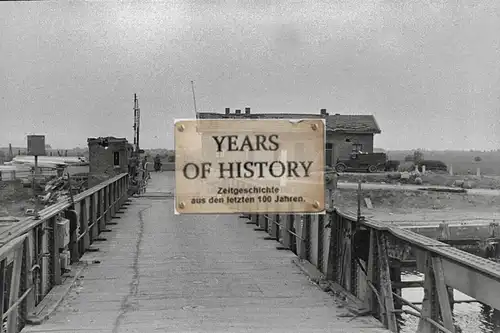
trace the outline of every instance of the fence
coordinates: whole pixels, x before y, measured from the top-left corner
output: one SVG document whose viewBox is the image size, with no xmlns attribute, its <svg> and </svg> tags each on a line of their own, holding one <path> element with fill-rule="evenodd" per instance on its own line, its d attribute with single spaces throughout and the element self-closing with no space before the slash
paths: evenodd
<svg viewBox="0 0 500 333">
<path fill-rule="evenodd" d="M 60 284 L 68 262 L 66 252 L 70 251 L 71 262 L 76 262 L 97 238 L 101 232 L 108 231 L 107 227 L 119 208 L 127 199 L 127 193 L 129 178 L 128 174 L 121 174 L 75 196 L 72 202 L 70 200 L 58 203 L 40 211 L 40 219 L 29 218 L 20 222 L 14 227 L 0 233 L 0 312 L 2 319 L 2 324 L 7 327 L 6 332 L 10 333 L 19 332 L 33 317 L 36 307 L 53 287 Z"/>
<path fill-rule="evenodd" d="M 403 312 L 420 318 L 418 332 L 457 332 L 452 315 L 453 301 L 452 290 L 456 289 L 495 309 L 500 309 L 500 264 L 478 257 L 427 237 L 402 229 L 391 227 L 382 223 L 367 220 L 355 213 L 332 209 L 325 215 L 279 215 L 273 214 L 249 215 L 250 222 L 259 226 L 256 230 L 265 231 L 271 236 L 266 239 L 275 239 L 283 245 L 278 249 L 289 249 L 298 255 L 301 263 L 314 266 L 320 272 L 320 280 L 328 284 L 329 288 L 343 294 L 358 306 L 360 313 L 375 315 L 391 331 L 398 332 L 398 315 Z M 421 309 L 403 298 L 400 289 L 416 285 L 424 287 L 424 296 Z M 401 282 L 401 267 L 407 265 L 415 266 L 418 271 L 424 274 L 424 281 Z"/>
</svg>

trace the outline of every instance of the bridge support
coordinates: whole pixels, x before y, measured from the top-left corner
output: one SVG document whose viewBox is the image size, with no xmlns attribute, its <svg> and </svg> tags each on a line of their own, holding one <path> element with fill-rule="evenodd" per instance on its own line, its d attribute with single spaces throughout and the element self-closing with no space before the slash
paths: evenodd
<svg viewBox="0 0 500 333">
<path fill-rule="evenodd" d="M 338 295 L 351 302 L 352 307 L 362 315 L 373 314 L 390 330 L 394 332 L 398 331 L 397 314 L 403 312 L 419 318 L 418 332 L 430 333 L 437 332 L 456 333 L 453 316 L 453 290 L 458 290 L 480 302 L 500 310 L 500 293 L 496 287 L 500 278 L 500 268 L 496 263 L 460 250 L 447 244 L 414 232 L 367 219 L 360 220 L 356 212 L 333 210 L 323 216 L 313 215 L 267 215 L 266 222 L 251 216 L 271 236 L 266 239 L 277 239 L 282 245 L 281 249 L 291 250 L 300 258 L 294 261 L 306 271 L 312 267 L 316 271 L 310 274 L 311 278 L 319 284 L 323 290 L 332 290 Z M 421 310 L 415 303 L 410 302 L 402 297 L 401 289 L 410 287 L 423 287 L 424 293 Z M 425 276 L 423 281 L 401 281 L 401 268 L 416 269 Z M 447 239 L 454 233 L 445 223 L 440 226 L 440 237 Z M 498 225 L 491 225 L 491 236 L 498 238 Z M 491 247 L 491 253 L 496 252 L 497 248 Z"/>
<path fill-rule="evenodd" d="M 425 273 L 424 284 L 424 296 L 422 304 L 421 316 L 418 327 L 418 332 L 431 333 L 439 332 L 437 325 L 434 323 L 439 323 L 441 318 L 443 323 L 443 327 L 450 332 L 455 332 L 455 325 L 454 325 L 449 291 L 445 283 L 444 269 L 440 258 L 431 256 L 429 253 L 417 253 L 417 267 L 420 271 Z"/>
</svg>

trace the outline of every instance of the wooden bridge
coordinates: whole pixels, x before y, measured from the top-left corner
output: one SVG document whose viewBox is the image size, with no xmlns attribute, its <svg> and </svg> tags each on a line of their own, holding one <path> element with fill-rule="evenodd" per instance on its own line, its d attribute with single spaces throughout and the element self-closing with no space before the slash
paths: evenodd
<svg viewBox="0 0 500 333">
<path fill-rule="evenodd" d="M 146 192 L 138 197 L 127 197 L 128 175 L 123 174 L 77 195 L 73 203 L 61 202 L 42 211 L 40 220 L 29 218 L 0 233 L 0 257 L 2 318 L 8 332 L 208 332 L 397 332 L 400 325 L 398 318 L 403 312 L 419 318 L 418 332 L 456 332 L 451 289 L 458 290 L 495 309 L 500 309 L 500 265 L 403 228 L 358 218 L 356 214 L 333 209 L 326 215 L 254 215 L 245 217 L 230 215 L 177 216 L 173 212 L 174 173 L 164 172 L 153 175 Z M 401 281 L 400 268 L 406 265 L 414 266 L 426 276 L 422 285 L 425 293 L 421 308 L 403 298 L 400 291 L 410 284 Z M 64 245 L 69 238 L 72 264 L 66 270 Z M 76 229 L 68 236 L 68 220 L 74 220 Z"/>
</svg>

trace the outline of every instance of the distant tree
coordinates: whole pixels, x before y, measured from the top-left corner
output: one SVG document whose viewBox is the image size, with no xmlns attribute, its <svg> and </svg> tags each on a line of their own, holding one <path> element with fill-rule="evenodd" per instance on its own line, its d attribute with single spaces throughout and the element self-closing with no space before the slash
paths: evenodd
<svg viewBox="0 0 500 333">
<path fill-rule="evenodd" d="M 481 162 L 482 160 L 483 159 L 479 156 L 476 156 L 474 159 L 475 162 Z"/>
<path fill-rule="evenodd" d="M 413 157 L 413 161 L 416 163 L 420 162 L 424 159 L 424 155 L 422 151 L 420 150 L 416 150 L 415 152 L 414 150 Z"/>
</svg>

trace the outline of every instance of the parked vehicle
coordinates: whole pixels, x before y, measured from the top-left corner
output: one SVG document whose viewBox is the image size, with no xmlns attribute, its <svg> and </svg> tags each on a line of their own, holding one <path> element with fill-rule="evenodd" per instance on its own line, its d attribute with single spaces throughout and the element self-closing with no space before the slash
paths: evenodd
<svg viewBox="0 0 500 333">
<path fill-rule="evenodd" d="M 368 153 L 354 152 L 350 154 L 350 159 L 339 159 L 335 166 L 335 170 L 340 173 L 348 171 L 367 172 L 365 171 L 372 173 L 386 171 L 392 171 L 396 170 L 399 166 L 399 161 L 388 160 L 386 153 Z"/>
<path fill-rule="evenodd" d="M 437 160 L 423 160 L 416 163 L 416 164 L 421 172 L 423 166 L 425 165 L 426 170 L 429 171 L 440 171 L 445 172 L 449 171 L 447 166 L 444 162 Z"/>
</svg>

